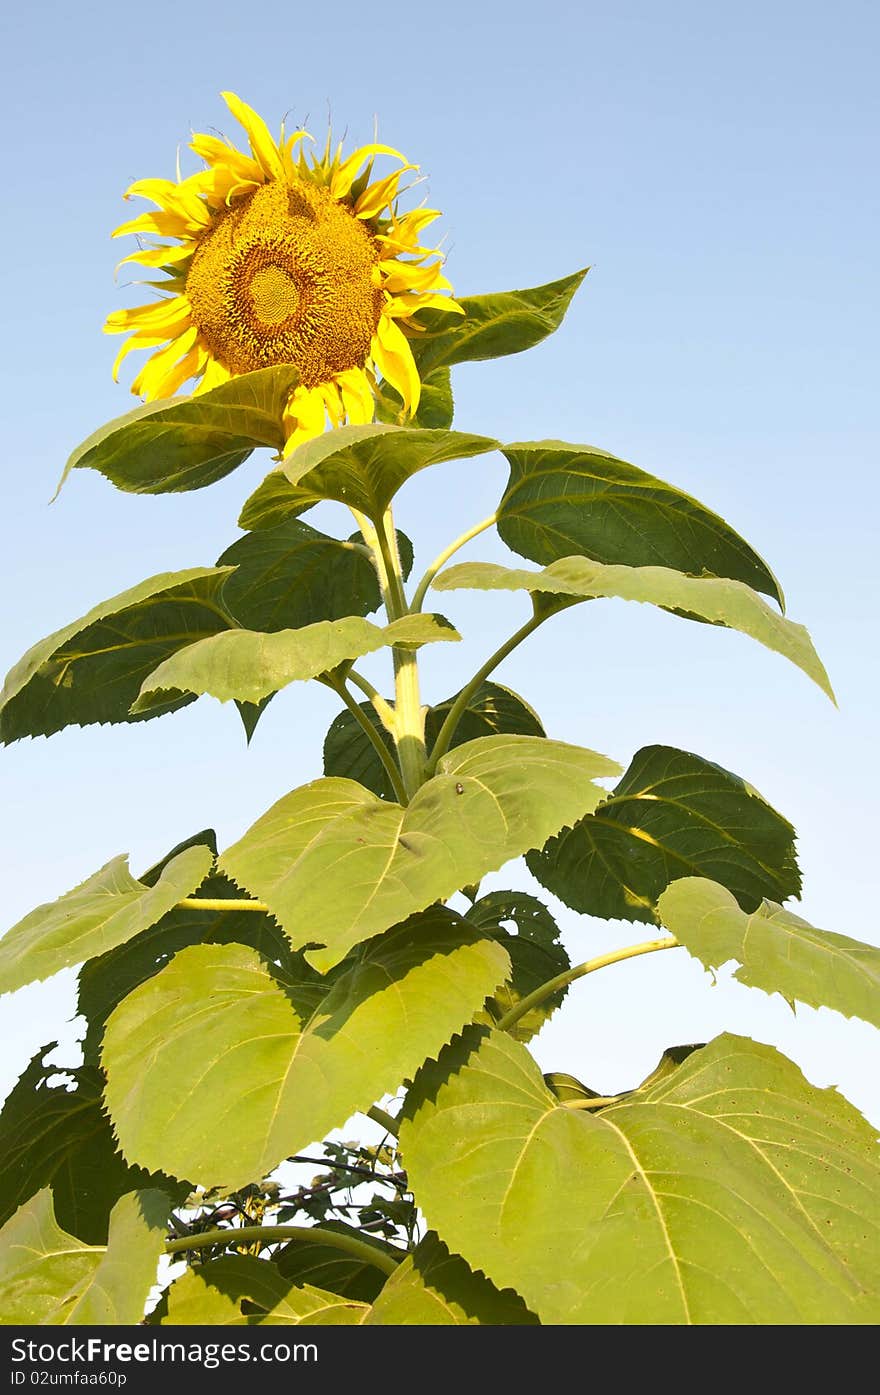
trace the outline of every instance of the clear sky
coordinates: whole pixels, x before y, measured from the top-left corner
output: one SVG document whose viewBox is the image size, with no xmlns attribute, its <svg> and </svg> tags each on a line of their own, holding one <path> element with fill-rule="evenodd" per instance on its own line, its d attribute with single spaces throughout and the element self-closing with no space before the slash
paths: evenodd
<svg viewBox="0 0 880 1395">
<path fill-rule="evenodd" d="M 31 643 L 104 598 L 158 571 L 211 563 L 236 535 L 237 509 L 270 463 L 265 453 L 210 490 L 155 498 L 121 495 L 99 476 L 77 471 L 53 507 L 47 505 L 70 448 L 133 401 L 109 376 L 116 344 L 99 332 L 106 311 L 138 299 L 112 280 L 119 252 L 108 233 L 130 210 L 120 193 L 136 177 L 171 176 L 191 127 L 239 135 L 218 94 L 232 87 L 276 125 L 285 112 L 323 137 L 327 120 L 359 144 L 378 134 L 424 168 L 432 203 L 443 209 L 451 280 L 461 294 L 539 284 L 591 263 L 586 284 L 556 338 L 520 357 L 456 370 L 457 425 L 508 440 L 554 437 L 600 445 L 686 489 L 728 518 L 768 559 L 786 589 L 790 616 L 808 625 L 839 694 L 838 712 L 800 672 L 742 637 L 614 601 L 569 610 L 497 674 L 537 706 L 550 733 L 628 760 L 642 744 L 668 742 L 722 763 L 754 784 L 797 825 L 806 886 L 800 913 L 824 927 L 877 943 L 877 454 L 878 304 L 877 63 L 880 11 L 870 0 L 617 3 L 512 4 L 451 0 L 440 6 L 230 4 L 49 3 L 6 8 L 2 26 L 6 215 L 3 220 L 4 576 L 0 664 L 7 669 Z M 126 850 L 140 872 L 180 839 L 209 824 L 227 844 L 284 791 L 319 774 L 319 744 L 336 708 L 327 693 L 296 688 L 274 701 L 248 752 L 235 711 L 204 698 L 181 714 L 134 726 L 76 729 L 0 751 L 4 921 L 9 925 Z M 636 1084 L 670 1043 L 704 1040 L 727 1027 L 785 1048 L 818 1085 L 836 1083 L 880 1122 L 880 1075 L 873 1029 L 825 1011 L 800 1010 L 706 974 L 682 953 L 640 959 L 578 984 L 535 1048 L 543 1069 L 567 1069 L 603 1092 Z M 494 508 L 507 476 L 502 457 L 428 471 L 405 488 L 397 512 L 423 566 L 455 535 Z M 446 697 L 524 616 L 523 598 L 443 598 L 468 643 L 428 656 L 428 697 Z M 70 974 L 6 999 L 0 1093 L 73 1011 Z M 559 909 L 576 960 L 643 937 L 641 928 L 589 922 Z M 482 537 L 461 559 L 501 556 L 500 545 Z M 488 883 L 531 885 L 523 866 Z M 327 506 L 315 522 L 349 529 Z"/>
</svg>

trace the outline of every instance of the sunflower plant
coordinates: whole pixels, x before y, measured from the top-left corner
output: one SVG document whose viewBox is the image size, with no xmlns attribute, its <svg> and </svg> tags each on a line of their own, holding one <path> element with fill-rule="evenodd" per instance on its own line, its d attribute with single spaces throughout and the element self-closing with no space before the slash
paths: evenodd
<svg viewBox="0 0 880 1395">
<path fill-rule="evenodd" d="M 127 194 L 155 205 L 115 230 L 139 241 L 125 260 L 149 271 L 152 300 L 109 315 L 107 332 L 125 335 L 114 369 L 144 350 L 132 387 L 143 404 L 99 429 L 74 451 L 65 470 L 93 468 L 122 490 L 153 494 L 208 488 L 259 449 L 273 454 L 219 561 L 142 580 L 35 645 L 8 674 L 0 706 L 4 742 L 90 723 L 146 721 L 206 696 L 236 704 L 249 740 L 273 696 L 292 682 L 318 681 L 339 698 L 315 780 L 282 796 L 231 845 L 200 830 L 136 876 L 119 855 L 57 901 L 37 907 L 0 940 L 0 990 L 9 991 L 78 965 L 83 1059 L 63 1076 L 38 1052 L 7 1099 L 0 1121 L 0 1307 L 9 1323 L 139 1323 L 163 1257 L 164 1292 L 150 1323 L 540 1324 L 864 1324 L 880 1317 L 874 1130 L 838 1092 L 815 1088 L 777 1049 L 737 1035 L 666 1049 L 650 1077 L 609 1098 L 591 1086 L 589 1060 L 543 1075 L 528 1045 L 578 980 L 635 957 L 677 951 L 712 970 L 730 962 L 753 989 L 879 1023 L 880 950 L 810 925 L 782 904 L 801 892 L 793 826 L 742 777 L 695 753 L 652 744 L 628 761 L 553 739 L 526 698 L 496 681 L 502 660 L 563 609 L 613 596 L 746 633 L 834 695 L 805 628 L 786 617 L 780 584 L 758 553 L 707 505 L 600 448 L 554 440 L 507 443 L 453 428 L 452 368 L 529 349 L 559 327 L 584 272 L 526 290 L 454 298 L 430 229 L 439 214 L 413 200 L 416 168 L 390 146 L 318 147 L 302 129 L 274 136 L 252 108 L 225 94 L 247 144 L 196 134 L 197 174 L 136 182 Z M 426 568 L 392 514 L 400 487 L 425 468 L 500 450 L 511 474 L 494 514 L 463 529 Z M 421 692 L 420 648 L 463 638 L 436 606 L 469 590 L 522 593 L 525 619 L 451 696 Z M 534 883 L 582 917 L 583 958 L 572 964 L 551 907 L 535 891 L 482 889 L 483 879 L 523 856 Z M 507 563 L 457 559 L 458 551 L 492 529 L 511 552 Z M 627 949 L 602 949 L 602 919 L 642 926 Z M 304 516 L 325 500 L 338 505 L 338 535 L 318 531 Z M 378 687 L 357 666 L 369 654 L 386 664 Z"/>
</svg>

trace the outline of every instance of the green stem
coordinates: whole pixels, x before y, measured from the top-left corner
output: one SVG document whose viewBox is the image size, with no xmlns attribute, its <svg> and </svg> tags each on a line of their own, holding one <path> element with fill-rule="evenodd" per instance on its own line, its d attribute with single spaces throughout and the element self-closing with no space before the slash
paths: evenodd
<svg viewBox="0 0 880 1395">
<path fill-rule="evenodd" d="M 190 908 L 203 910 L 240 912 L 241 911 L 251 911 L 263 913 L 271 913 L 268 906 L 262 902 L 250 899 L 202 898 L 194 896 L 181 899 L 176 905 L 177 908 Z"/>
<path fill-rule="evenodd" d="M 498 1030 L 509 1030 L 534 1007 L 538 1006 L 555 993 L 580 978 L 610 965 L 642 955 L 679 946 L 679 942 L 673 937 L 643 942 L 614 951 L 585 962 L 552 978 L 514 1005 L 496 1024 Z"/>
<path fill-rule="evenodd" d="M 410 608 L 412 612 L 420 611 L 427 591 L 434 578 L 449 558 L 469 541 L 495 524 L 498 516 L 494 513 L 460 536 L 435 558 L 421 579 L 415 591 Z"/>
<path fill-rule="evenodd" d="M 399 1121 L 378 1106 L 374 1106 L 365 1112 L 369 1117 L 379 1124 L 387 1132 L 396 1138 L 398 1135 L 399 1125 Z"/>
<path fill-rule="evenodd" d="M 618 1102 L 623 1096 L 617 1095 L 609 1097 L 598 1096 L 584 1099 L 570 1099 L 558 1101 L 561 1106 L 572 1110 L 581 1111 L 604 1108 Z"/>
<path fill-rule="evenodd" d="M 447 751 L 459 722 L 471 698 L 494 669 L 548 617 L 544 615 L 535 614 L 499 648 L 495 651 L 458 695 L 441 727 L 431 753 L 426 769 L 428 775 L 433 774 L 438 761 Z"/>
<path fill-rule="evenodd" d="M 395 731 L 395 724 L 394 709 L 381 695 L 372 683 L 352 667 L 348 669 L 346 676 L 347 680 L 357 687 L 367 696 L 378 715 L 384 727 L 393 738 Z"/>
<path fill-rule="evenodd" d="M 174 1239 L 166 1243 L 165 1252 L 170 1255 L 215 1245 L 243 1245 L 258 1241 L 266 1242 L 292 1241 L 317 1242 L 345 1251 L 363 1262 L 370 1263 L 389 1275 L 395 1274 L 399 1261 L 386 1252 L 346 1234 L 320 1226 L 267 1225 L 250 1225 L 234 1228 L 220 1228 Z"/>
<path fill-rule="evenodd" d="M 362 729 L 375 750 L 388 776 L 395 794 L 400 803 L 407 803 L 407 793 L 402 781 L 400 771 L 392 755 L 381 736 L 347 688 L 344 682 L 330 679 L 327 684 L 337 693 Z"/>
<path fill-rule="evenodd" d="M 421 704 L 417 656 L 414 650 L 394 645 L 392 650 L 395 676 L 395 736 L 406 796 L 410 798 L 424 781 L 426 753 L 424 733 L 424 715 Z M 409 612 L 403 587 L 402 572 L 392 511 L 389 506 L 378 531 L 378 538 L 388 583 L 387 608 L 389 620 L 398 619 Z"/>
</svg>

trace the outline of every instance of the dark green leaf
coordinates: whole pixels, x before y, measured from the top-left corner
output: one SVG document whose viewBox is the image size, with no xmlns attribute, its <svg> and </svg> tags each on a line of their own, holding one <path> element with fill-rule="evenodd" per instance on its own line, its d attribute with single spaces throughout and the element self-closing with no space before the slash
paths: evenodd
<svg viewBox="0 0 880 1395">
<path fill-rule="evenodd" d="M 340 541 L 322 534 L 300 520 L 292 518 L 273 528 L 247 533 L 225 550 L 218 564 L 237 568 L 227 578 L 223 591 L 224 603 L 244 628 L 267 632 L 300 628 L 315 622 L 334 620 L 351 615 L 366 616 L 382 603 L 375 567 L 361 544 Z"/>
<path fill-rule="evenodd" d="M 687 878 L 675 883 L 660 899 L 657 915 L 683 945 L 710 970 L 735 960 L 740 966 L 734 975 L 740 982 L 815 1007 L 829 1007 L 848 1017 L 858 1017 L 880 1028 L 880 947 L 816 928 L 772 901 L 765 901 L 751 915 L 744 912 L 724 885 L 701 878 Z"/>
<path fill-rule="evenodd" d="M 452 738 L 450 749 L 482 736 L 505 734 L 544 736 L 544 730 L 537 715 L 527 703 L 511 690 L 486 681 L 472 695 Z M 380 797 L 391 800 L 395 797 L 384 768 L 373 747 L 360 726 L 347 710 L 337 716 L 328 731 L 324 745 L 324 770 L 326 775 L 347 777 L 358 781 Z M 456 699 L 456 695 L 427 710 L 425 728 L 427 745 L 430 750 L 448 713 Z M 361 709 L 379 733 L 393 754 L 394 744 L 370 702 L 360 704 Z"/>
<path fill-rule="evenodd" d="M 500 1290 L 480 1273 L 473 1271 L 461 1257 L 451 1253 L 435 1234 L 429 1233 L 386 1283 L 366 1320 L 367 1325 L 537 1325 L 538 1319 L 527 1308 L 522 1299 L 510 1289 Z"/>
<path fill-rule="evenodd" d="M 415 414 L 407 421 L 403 401 L 398 392 L 387 382 L 382 383 L 376 398 L 376 414 L 379 421 L 390 424 L 407 424 L 428 429 L 450 429 L 454 414 L 454 402 L 451 383 L 451 375 L 448 368 L 440 368 L 422 380 L 419 405 Z"/>
<path fill-rule="evenodd" d="M 110 1210 L 123 1193 L 146 1187 L 157 1187 L 173 1193 L 175 1185 L 162 1175 L 151 1176 L 141 1169 L 128 1167 L 119 1152 L 103 1107 L 101 1074 L 92 1066 L 69 1068 L 43 1064 L 43 1056 L 53 1048 L 46 1045 L 34 1057 L 6 1099 L 0 1116 L 0 1226 L 38 1190 L 51 1185 L 56 1216 L 61 1227 L 89 1245 L 106 1245 Z M 183 1201 L 187 1189 L 178 1187 L 175 1202 Z"/>
<path fill-rule="evenodd" d="M 442 310 L 431 309 L 419 313 L 418 322 L 426 331 L 411 339 L 411 347 L 421 375 L 433 375 L 440 368 L 463 362 L 486 360 L 521 352 L 536 345 L 559 327 L 574 295 L 587 273 L 587 268 L 559 280 L 534 288 L 466 297 L 459 300 L 464 316 Z"/>
<path fill-rule="evenodd" d="M 609 799 L 573 827 L 550 839 L 542 851 L 527 855 L 528 868 L 540 883 L 574 910 L 602 918 L 658 923 L 657 898 L 677 878 L 703 875 L 723 882 L 747 910 L 754 910 L 765 896 L 783 899 L 800 893 L 800 877 L 795 854 L 795 832 L 791 825 L 738 776 L 698 756 L 666 746 L 649 746 L 639 751 Z"/>
<path fill-rule="evenodd" d="M 191 695 L 178 696 L 133 717 L 129 710 L 145 677 L 167 656 L 202 638 L 227 630 L 231 622 L 219 599 L 229 568 L 199 568 L 157 575 L 93 608 L 89 613 L 33 646 L 9 673 L 0 696 L 0 737 L 6 744 L 25 736 L 49 735 L 69 725 L 140 720 L 179 708 L 194 700 Z"/>
<path fill-rule="evenodd" d="M 81 444 L 68 459 L 59 489 L 73 468 L 95 468 L 119 488 L 127 492 L 144 493 L 180 492 L 201 488 L 222 478 L 246 460 L 255 447 L 264 446 L 280 451 L 284 447 L 283 409 L 300 376 L 290 364 L 256 370 L 239 376 L 203 394 L 150 402 L 104 425 Z"/>
<path fill-rule="evenodd" d="M 667 567 L 694 576 L 706 575 L 738 580 L 775 598 L 783 607 L 782 591 L 766 564 L 727 523 L 696 500 L 651 475 L 596 448 L 553 441 L 509 445 L 502 449 L 512 467 L 509 483 L 498 509 L 498 532 L 513 551 L 543 565 L 577 553 L 604 564 Z"/>
<path fill-rule="evenodd" d="M 481 898 L 466 913 L 466 919 L 497 940 L 506 950 L 511 960 L 512 972 L 509 979 L 487 1004 L 487 1016 L 476 1019 L 494 1023 L 531 992 L 571 967 L 569 956 L 559 940 L 560 931 L 549 910 L 536 898 L 522 891 L 495 891 Z M 568 989 L 564 986 L 528 1012 L 509 1029 L 516 1039 L 525 1042 L 538 1032 L 552 1013 L 561 1005 Z"/>
</svg>

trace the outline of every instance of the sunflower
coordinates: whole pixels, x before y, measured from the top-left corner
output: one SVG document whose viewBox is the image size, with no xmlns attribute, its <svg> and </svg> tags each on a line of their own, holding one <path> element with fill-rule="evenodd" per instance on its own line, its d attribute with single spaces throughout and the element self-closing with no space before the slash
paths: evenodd
<svg viewBox="0 0 880 1395">
<path fill-rule="evenodd" d="M 330 425 L 372 421 L 375 393 L 380 377 L 400 394 L 405 416 L 417 410 L 421 384 L 409 339 L 420 331 L 413 317 L 426 306 L 458 311 L 438 249 L 421 246 L 421 235 L 440 214 L 422 206 L 402 214 L 398 207 L 403 176 L 418 169 L 392 148 L 374 142 L 343 158 L 341 144 L 332 154 L 330 137 L 321 156 L 305 145 L 313 139 L 302 129 L 274 140 L 261 117 L 231 92 L 221 95 L 246 133 L 250 154 L 213 135 L 195 134 L 190 146 L 207 168 L 177 182 L 153 178 L 134 183 L 124 196 L 148 198 L 157 208 L 120 225 L 112 236 L 135 234 L 171 240 L 140 248 L 122 261 L 158 269 L 165 279 L 147 283 L 162 294 L 151 303 L 113 312 L 104 326 L 107 333 L 129 334 L 114 363 L 114 379 L 131 349 L 153 350 L 134 380 L 131 391 L 147 400 L 169 397 L 192 378 L 201 393 L 235 376 L 274 364 L 293 363 L 300 376 L 285 409 L 286 454 Z M 389 157 L 400 165 L 384 177 L 373 179 L 375 157 Z"/>
</svg>

